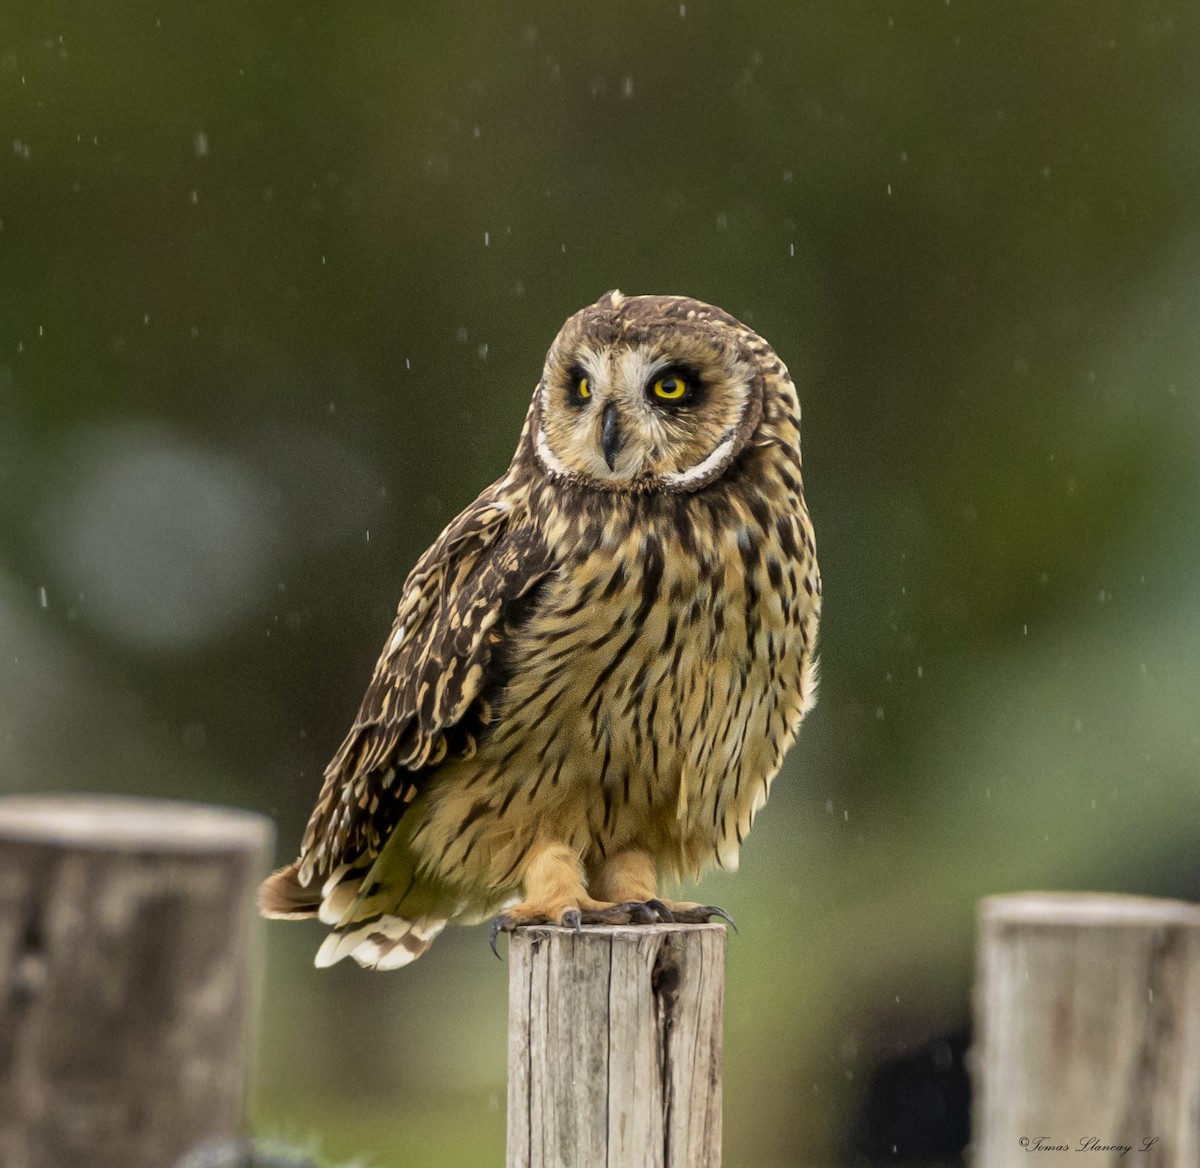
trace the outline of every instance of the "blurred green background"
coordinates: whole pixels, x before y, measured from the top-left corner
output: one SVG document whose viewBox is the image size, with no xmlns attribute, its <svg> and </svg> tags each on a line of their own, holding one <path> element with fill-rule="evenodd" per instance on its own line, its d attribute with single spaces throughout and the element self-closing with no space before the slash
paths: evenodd
<svg viewBox="0 0 1200 1168">
<path fill-rule="evenodd" d="M 273 815 L 290 858 L 327 760 L 353 715 L 409 566 L 445 523 L 507 464 L 545 350 L 564 317 L 606 290 L 685 293 L 720 304 L 760 330 L 792 367 L 804 400 L 806 481 L 826 587 L 821 697 L 732 878 L 713 878 L 701 893 L 733 911 L 726 1021 L 726 1162 L 731 1168 L 952 1159 L 966 1138 L 965 1049 L 977 898 L 1027 887 L 1110 889 L 1200 897 L 1195 853 L 1200 782 L 1200 7 L 1155 0 L 775 3 L 101 4 L 7 0 L 0 16 L 0 790 L 108 790 L 234 803 Z M 478 930 L 449 933 L 412 969 L 393 975 L 310 968 L 321 929 L 271 923 L 255 1106 L 257 1129 L 379 1165 L 499 1165 L 503 1158 L 506 975 Z"/>
</svg>

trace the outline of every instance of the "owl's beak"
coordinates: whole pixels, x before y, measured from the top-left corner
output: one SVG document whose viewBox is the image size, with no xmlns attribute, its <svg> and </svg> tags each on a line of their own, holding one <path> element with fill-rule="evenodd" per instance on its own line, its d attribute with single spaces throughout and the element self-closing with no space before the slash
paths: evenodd
<svg viewBox="0 0 1200 1168">
<path fill-rule="evenodd" d="M 617 408 L 613 402 L 609 402 L 604 408 L 602 415 L 601 445 L 606 463 L 610 471 L 614 468 L 614 464 L 621 447 L 622 441 L 619 416 Z"/>
</svg>

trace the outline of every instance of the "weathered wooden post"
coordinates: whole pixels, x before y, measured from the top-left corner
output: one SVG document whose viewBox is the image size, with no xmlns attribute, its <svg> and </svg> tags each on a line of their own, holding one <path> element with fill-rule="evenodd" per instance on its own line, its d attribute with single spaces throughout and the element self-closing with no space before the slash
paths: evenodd
<svg viewBox="0 0 1200 1168">
<path fill-rule="evenodd" d="M 241 1134 L 253 985 L 254 886 L 268 860 L 272 829 L 265 818 L 245 812 L 159 801 L 84 796 L 0 798 L 0 1163 L 6 1168 L 171 1168 L 196 1144 Z"/>
<path fill-rule="evenodd" d="M 1193 1168 L 1200 1163 L 1200 905 L 1117 895 L 1035 893 L 989 898 L 981 906 L 976 1012 L 974 1162 L 976 1168 L 1007 1168 L 1057 1160 L 1053 1148 L 1088 1152 L 1086 1163 L 1094 1168 L 1133 1164 L 1146 1168 Z"/>
<path fill-rule="evenodd" d="M 579 933 L 565 928 L 539 927 L 517 929 L 510 941 L 508 1168 L 720 1168 L 722 1025 L 726 931 L 722 924 L 588 928 Z"/>
</svg>

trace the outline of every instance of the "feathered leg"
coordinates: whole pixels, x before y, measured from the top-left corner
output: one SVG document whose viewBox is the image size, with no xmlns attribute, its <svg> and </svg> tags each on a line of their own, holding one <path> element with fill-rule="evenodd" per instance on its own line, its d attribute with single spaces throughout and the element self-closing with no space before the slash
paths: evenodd
<svg viewBox="0 0 1200 1168">
<path fill-rule="evenodd" d="M 493 936 L 500 930 L 509 931 L 526 924 L 555 924 L 578 928 L 584 919 L 584 915 L 611 909 L 613 904 L 596 900 L 589 896 L 584 881 L 583 865 L 578 855 L 565 844 L 540 839 L 530 850 L 521 881 L 524 899 L 497 917 L 493 924 Z"/>
</svg>

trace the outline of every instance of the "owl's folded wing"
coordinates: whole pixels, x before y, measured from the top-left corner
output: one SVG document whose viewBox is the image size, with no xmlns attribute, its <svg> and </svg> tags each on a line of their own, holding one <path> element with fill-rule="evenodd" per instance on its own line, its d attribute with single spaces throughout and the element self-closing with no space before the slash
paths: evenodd
<svg viewBox="0 0 1200 1168">
<path fill-rule="evenodd" d="M 302 886 L 346 863 L 359 863 L 377 853 L 429 771 L 448 756 L 469 757 L 475 750 L 475 735 L 486 718 L 483 699 L 496 680 L 497 653 L 504 647 L 504 629 L 550 571 L 550 557 L 538 532 L 514 516 L 511 506 L 492 488 L 457 517 L 419 561 L 406 582 L 393 629 L 376 666 L 352 729 L 326 769 L 322 791 L 306 832 L 297 872 Z"/>
</svg>

